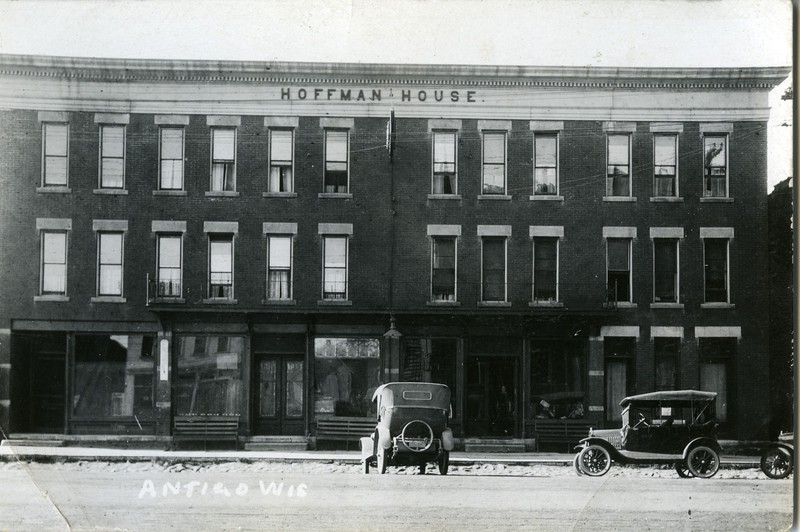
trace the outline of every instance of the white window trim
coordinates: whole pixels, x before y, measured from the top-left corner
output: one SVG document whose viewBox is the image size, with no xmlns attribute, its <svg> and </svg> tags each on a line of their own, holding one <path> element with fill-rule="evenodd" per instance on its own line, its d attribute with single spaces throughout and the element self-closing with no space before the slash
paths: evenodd
<svg viewBox="0 0 800 532">
<path fill-rule="evenodd" d="M 651 245 L 653 261 L 652 274 L 652 281 L 653 291 L 651 308 L 657 308 L 660 306 L 682 306 L 680 295 L 681 278 L 680 257 L 680 237 L 670 236 L 661 236 L 653 237 L 651 227 Z M 655 302 L 656 280 L 656 271 L 655 248 L 656 240 L 660 239 L 667 240 L 675 240 L 676 252 L 676 268 L 675 291 L 676 296 L 674 302 Z"/>
<path fill-rule="evenodd" d="M 458 297 L 458 243 L 460 235 L 460 226 L 453 226 L 458 228 L 458 234 L 431 234 L 429 231 L 430 249 L 430 268 L 429 299 L 429 304 L 432 305 L 450 306 L 460 305 Z M 434 300 L 433 295 L 433 281 L 435 253 L 435 241 L 437 238 L 442 239 L 448 239 L 452 238 L 454 241 L 454 281 L 453 295 L 454 299 L 451 301 L 442 301 Z"/>
<path fill-rule="evenodd" d="M 502 306 L 507 306 L 510 304 L 508 300 L 508 255 L 507 248 L 510 235 L 510 226 L 505 226 L 509 228 L 509 234 L 484 234 L 478 233 L 481 237 L 481 258 L 480 262 L 481 266 L 480 277 L 481 281 L 480 288 L 481 289 L 479 303 L 484 306 L 489 306 L 493 305 Z M 504 297 L 502 301 L 490 300 L 485 300 L 483 291 L 484 287 L 484 278 L 483 274 L 484 268 L 484 250 L 485 238 L 503 238 L 504 268 Z M 492 226 L 478 226 L 481 227 L 494 227 Z"/>
<path fill-rule="evenodd" d="M 679 132 L 667 129 L 654 131 L 652 124 L 651 126 L 653 149 L 653 169 L 655 170 L 656 163 L 655 159 L 656 155 L 656 137 L 673 137 L 675 140 L 675 159 L 674 194 L 671 196 L 660 196 L 656 194 L 656 186 L 655 182 L 657 175 L 653 171 L 652 198 L 680 198 L 680 154 L 679 150 L 680 142 L 680 136 Z M 680 131 L 683 132 L 682 124 L 680 124 Z"/>
<path fill-rule="evenodd" d="M 634 306 L 633 275 L 633 256 L 633 250 L 632 248 L 634 237 L 626 236 L 611 236 L 607 237 L 604 235 L 606 242 L 606 282 L 608 288 L 608 277 L 609 273 L 608 264 L 609 257 L 608 252 L 608 238 L 626 240 L 628 245 L 628 274 L 629 298 L 625 301 L 617 301 L 617 305 L 627 306 Z"/>
<path fill-rule="evenodd" d="M 681 326 L 651 326 L 650 333 L 651 339 L 656 338 L 667 337 L 671 337 L 684 338 L 684 328 Z"/>
<path fill-rule="evenodd" d="M 236 233 L 210 231 L 206 231 L 207 237 L 207 283 L 206 292 L 208 297 L 204 298 L 202 303 L 212 303 L 235 304 L 239 302 L 235 297 L 235 247 Z M 211 297 L 210 291 L 211 287 L 211 246 L 212 240 L 222 235 L 226 235 L 230 236 L 230 240 L 231 246 L 230 250 L 231 256 L 231 293 L 229 298 L 223 298 Z"/>
<path fill-rule="evenodd" d="M 95 296 L 91 302 L 125 302 L 124 278 L 125 270 L 125 231 L 121 230 L 95 229 L 96 239 L 96 285 Z M 121 285 L 119 294 L 105 295 L 100 295 L 101 276 L 100 272 L 101 262 L 101 236 L 105 234 L 119 234 L 121 237 L 120 262 Z"/>
<path fill-rule="evenodd" d="M 632 337 L 638 340 L 640 336 L 640 326 L 621 326 L 615 325 L 613 326 L 602 326 L 600 330 L 600 338 L 611 337 Z"/>
<path fill-rule="evenodd" d="M 702 186 L 703 193 L 701 197 L 701 201 L 723 201 L 732 198 L 730 191 L 730 175 L 731 171 L 730 164 L 730 134 L 733 130 L 731 123 L 729 131 L 724 124 L 720 127 L 706 127 L 705 129 L 701 123 L 701 157 L 705 157 L 705 141 L 706 137 L 713 137 L 724 138 L 725 146 L 725 196 L 706 196 L 705 179 L 705 161 L 701 159 L 703 183 Z"/>
<path fill-rule="evenodd" d="M 563 227 L 560 227 L 561 231 L 561 236 L 553 235 L 537 235 L 531 234 L 532 248 L 532 271 L 531 302 L 530 306 L 556 306 L 562 304 L 560 297 L 560 252 L 561 238 L 563 238 Z M 555 301 L 550 302 L 546 301 L 537 301 L 535 298 L 536 280 L 535 276 L 536 238 L 556 238 L 556 275 L 555 282 L 556 294 Z"/>
<path fill-rule="evenodd" d="M 324 118 L 320 118 L 320 122 L 323 129 L 323 163 L 322 167 L 323 179 L 322 188 L 323 192 L 319 193 L 317 197 L 326 198 L 352 198 L 352 190 L 350 181 L 351 173 L 351 141 L 352 119 L 328 119 L 329 121 L 342 120 L 351 125 L 347 127 L 328 125 L 322 126 Z M 346 132 L 346 186 L 347 192 L 325 192 L 328 157 L 327 152 L 327 136 L 329 132 Z M 325 122 L 336 124 L 340 122 Z"/>
<path fill-rule="evenodd" d="M 429 120 L 429 129 L 431 137 L 430 182 L 430 188 L 429 199 L 448 198 L 460 198 L 459 172 L 458 163 L 458 144 L 460 125 L 460 119 L 458 122 L 458 128 L 439 128 L 431 129 L 430 124 L 438 121 Z M 436 147 L 435 140 L 436 133 L 449 133 L 453 134 L 454 182 L 454 193 L 450 194 L 439 194 L 435 193 L 434 183 L 435 171 L 435 151 Z M 445 123 L 450 121 L 441 121 Z"/>
<path fill-rule="evenodd" d="M 173 222 L 178 229 L 169 229 L 169 226 L 165 225 L 163 230 L 156 230 L 156 221 L 153 222 L 153 230 L 156 240 L 156 276 L 155 280 L 157 284 L 160 280 L 159 273 L 161 268 L 160 243 L 161 238 L 180 238 L 180 292 L 178 296 L 159 296 L 157 287 L 155 297 L 161 299 L 180 302 L 184 301 L 183 296 L 185 263 L 184 260 L 184 250 L 185 222 Z M 183 229 L 179 228 L 182 223 Z"/>
<path fill-rule="evenodd" d="M 731 308 L 734 306 L 731 302 L 731 288 L 730 247 L 732 236 L 718 236 L 714 233 L 707 233 L 704 237 L 703 230 L 705 228 L 701 228 L 701 235 L 703 255 L 702 254 L 703 264 L 703 302 L 700 308 Z M 708 302 L 705 300 L 706 296 L 706 280 L 705 267 L 706 261 L 705 257 L 706 251 L 706 239 L 726 240 L 726 301 L 722 302 Z M 732 228 L 707 228 L 710 229 L 730 229 L 732 235 Z"/>
<path fill-rule="evenodd" d="M 239 183 L 237 167 L 238 157 L 238 126 L 230 125 L 226 123 L 222 125 L 213 124 L 209 123 L 210 148 L 209 159 L 209 176 L 208 189 L 205 196 L 239 196 L 238 187 Z M 214 130 L 233 130 L 233 168 L 234 190 L 230 191 L 213 189 L 214 144 Z M 224 117 L 227 118 L 240 118 L 238 117 Z M 208 117 L 210 120 L 212 117 Z"/>
<path fill-rule="evenodd" d="M 695 338 L 727 338 L 732 337 L 741 340 L 742 338 L 742 331 L 740 326 L 696 326 L 694 329 Z"/>
<path fill-rule="evenodd" d="M 563 122 L 561 122 L 561 127 L 557 130 L 536 130 L 533 134 L 532 145 L 533 151 L 532 172 L 532 192 L 530 199 L 535 201 L 540 200 L 563 200 L 560 189 L 560 139 L 561 135 L 559 131 L 563 130 Z M 548 137 L 555 136 L 556 151 L 555 155 L 556 159 L 555 173 L 556 187 L 556 191 L 555 195 L 540 194 L 536 194 L 536 135 Z"/>
<path fill-rule="evenodd" d="M 295 187 L 295 153 L 296 131 L 294 127 L 272 125 L 268 129 L 268 158 L 267 181 L 267 190 L 263 196 L 281 196 L 285 197 L 289 196 L 293 197 L 296 196 Z M 272 149 L 272 136 L 275 131 L 288 131 L 291 135 L 291 179 L 289 191 L 273 191 L 269 190 L 269 182 L 271 171 L 273 158 Z M 265 117 L 265 124 L 267 119 Z M 348 146 L 349 148 L 349 139 Z"/>
<path fill-rule="evenodd" d="M 508 195 L 508 139 L 509 131 L 502 129 L 487 129 L 481 131 L 481 182 L 480 197 L 501 197 Z M 487 133 L 490 135 L 495 134 L 502 135 L 504 140 L 503 151 L 503 189 L 501 194 L 487 194 L 484 189 L 486 183 L 485 166 L 486 168 L 485 154 L 485 142 Z"/>
<path fill-rule="evenodd" d="M 604 192 L 608 192 L 608 178 L 609 156 L 609 140 L 610 136 L 623 136 L 627 137 L 628 164 L 628 188 L 627 195 L 623 196 L 617 196 L 603 195 L 603 201 L 634 201 L 635 199 L 632 193 L 633 175 L 633 170 L 634 166 L 632 152 L 632 132 L 635 131 L 635 123 L 632 131 L 624 129 L 610 129 L 606 130 L 604 124 L 604 131 L 606 131 L 606 161 L 604 173 Z"/>
<path fill-rule="evenodd" d="M 321 278 L 322 282 L 320 287 L 321 293 L 319 304 L 334 304 L 349 305 L 351 304 L 349 291 L 350 287 L 349 278 L 350 270 L 349 266 L 350 252 L 350 240 L 353 234 L 343 233 L 324 233 L 320 232 L 322 240 Z M 325 267 L 327 238 L 345 238 L 345 292 L 343 300 L 325 298 Z M 350 225 L 348 224 L 340 224 L 343 225 Z"/>
<path fill-rule="evenodd" d="M 127 127 L 125 124 L 113 123 L 100 123 L 98 129 L 99 129 L 98 166 L 98 189 L 105 191 L 121 191 L 126 189 L 126 182 L 127 174 L 126 170 L 127 162 Z M 122 183 L 121 187 L 109 187 L 103 186 L 103 143 L 103 129 L 106 127 L 122 127 Z"/>
<path fill-rule="evenodd" d="M 70 136 L 71 138 L 70 123 L 67 121 L 46 120 L 41 122 L 42 147 L 41 158 L 41 181 L 40 190 L 54 190 L 67 192 L 71 192 L 70 188 Z M 65 159 L 66 169 L 65 184 L 47 184 L 46 165 L 47 151 L 46 140 L 46 130 L 48 125 L 61 125 L 66 127 L 66 152 Z M 68 119 L 68 113 L 56 113 L 60 116 L 65 114 Z M 52 117 L 57 119 L 57 116 Z"/>
<path fill-rule="evenodd" d="M 169 122 L 159 123 L 158 154 L 158 175 L 157 192 L 178 193 L 186 190 L 185 160 L 186 140 L 186 128 L 176 122 L 176 123 Z M 181 130 L 181 136 L 182 147 L 181 156 L 181 187 L 177 189 L 169 188 L 162 188 L 163 181 L 162 178 L 162 134 L 165 129 Z M 187 119 L 188 124 L 188 116 Z"/>
<path fill-rule="evenodd" d="M 277 231 L 266 231 L 266 224 L 265 222 L 266 250 L 266 291 L 264 303 L 273 304 L 283 304 L 290 305 L 295 304 L 295 295 L 294 288 L 295 272 L 294 267 L 296 228 L 296 224 L 282 224 L 280 225 L 289 226 L 294 225 L 294 231 L 281 232 Z M 274 237 L 279 238 L 288 238 L 290 242 L 289 279 L 289 297 L 284 299 L 275 299 L 269 298 L 270 247 L 270 239 Z M 285 228 L 292 229 L 290 226 Z"/>
<path fill-rule="evenodd" d="M 39 283 L 38 294 L 34 297 L 34 301 L 54 301 L 65 302 L 69 301 L 68 278 L 69 280 L 69 242 L 71 230 L 71 220 L 70 219 L 69 229 L 43 227 L 39 229 L 39 246 L 40 250 L 39 265 Z M 47 233 L 61 233 L 65 235 L 64 246 L 64 253 L 65 257 L 64 262 L 65 269 L 64 274 L 64 290 L 63 294 L 43 294 L 44 282 L 44 259 L 45 253 L 44 244 L 44 235 Z"/>
</svg>

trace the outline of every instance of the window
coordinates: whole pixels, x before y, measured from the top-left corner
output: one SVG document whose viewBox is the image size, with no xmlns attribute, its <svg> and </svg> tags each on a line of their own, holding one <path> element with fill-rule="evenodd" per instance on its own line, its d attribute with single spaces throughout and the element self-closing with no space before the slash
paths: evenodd
<svg viewBox="0 0 800 532">
<path fill-rule="evenodd" d="M 354 338 L 318 337 L 314 340 L 314 377 L 316 381 L 314 387 L 314 416 L 349 416 L 366 417 L 370 412 L 374 413 L 375 403 L 371 402 L 374 390 L 382 383 L 380 359 L 380 342 L 378 338 Z"/>
<path fill-rule="evenodd" d="M 347 300 L 347 276 L 348 254 L 348 238 L 343 236 L 325 236 L 323 240 L 323 300 Z"/>
<path fill-rule="evenodd" d="M 654 135 L 654 196 L 659 197 L 674 197 L 678 195 L 677 184 L 677 135 Z"/>
<path fill-rule="evenodd" d="M 432 252 L 433 262 L 432 266 L 431 301 L 456 301 L 456 237 L 434 237 L 432 240 Z"/>
<path fill-rule="evenodd" d="M 169 297 L 180 298 L 182 294 L 182 236 L 178 234 L 162 234 L 157 237 L 158 241 L 157 246 L 158 264 L 157 295 L 160 297 Z"/>
<path fill-rule="evenodd" d="M 732 419 L 730 407 L 733 403 L 730 393 L 735 389 L 731 380 L 733 362 L 736 358 L 737 339 L 728 337 L 714 338 L 705 337 L 699 338 L 700 362 L 700 390 L 717 392 L 716 407 L 717 420 L 721 423 L 725 423 Z"/>
<path fill-rule="evenodd" d="M 502 132 L 485 132 L 483 135 L 483 194 L 505 194 L 506 190 L 506 134 Z"/>
<path fill-rule="evenodd" d="M 654 265 L 654 302 L 678 303 L 678 239 L 660 238 L 653 239 Z"/>
<path fill-rule="evenodd" d="M 120 189 L 124 188 L 125 163 L 125 127 L 117 125 L 100 125 L 101 158 L 100 169 L 100 188 Z"/>
<path fill-rule="evenodd" d="M 67 186 L 68 182 L 68 134 L 69 126 L 65 123 L 43 123 L 43 134 L 44 138 L 43 145 L 44 161 L 43 186 Z"/>
<path fill-rule="evenodd" d="M 175 374 L 172 386 L 173 407 L 176 415 L 242 415 L 244 403 L 243 364 L 245 338 L 240 336 L 178 336 L 177 343 Z"/>
<path fill-rule="evenodd" d="M 558 192 L 557 177 L 558 164 L 557 143 L 557 135 L 536 134 L 534 138 L 534 195 L 556 195 Z"/>
<path fill-rule="evenodd" d="M 233 235 L 209 235 L 209 299 L 233 299 Z"/>
<path fill-rule="evenodd" d="M 324 192 L 329 193 L 348 193 L 348 169 L 349 139 L 349 130 L 339 130 L 325 129 L 325 159 Z"/>
<path fill-rule="evenodd" d="M 184 160 L 184 129 L 173 127 L 162 127 L 160 130 L 160 173 L 159 190 L 183 190 Z"/>
<path fill-rule="evenodd" d="M 655 391 L 679 389 L 679 356 L 681 339 L 678 337 L 653 337 L 654 349 L 655 375 Z"/>
<path fill-rule="evenodd" d="M 533 277 L 533 301 L 538 302 L 554 302 L 558 300 L 558 238 L 551 238 L 538 237 L 533 239 L 533 262 L 534 266 Z"/>
<path fill-rule="evenodd" d="M 41 282 L 40 291 L 42 295 L 66 295 L 67 269 L 67 232 L 59 232 L 43 231 L 41 234 Z"/>
<path fill-rule="evenodd" d="M 268 192 L 293 192 L 293 138 L 294 134 L 293 130 L 279 129 L 269 129 L 270 141 L 270 150 L 269 154 L 270 158 Z"/>
<path fill-rule="evenodd" d="M 212 149 L 211 182 L 210 190 L 213 192 L 232 191 L 236 191 L 236 169 L 235 165 L 236 139 L 236 132 L 235 128 L 212 128 Z"/>
<path fill-rule="evenodd" d="M 630 255 L 631 239 L 625 238 L 607 238 L 607 283 L 609 294 L 609 300 L 617 302 L 631 302 L 631 259 Z"/>
<path fill-rule="evenodd" d="M 604 337 L 605 379 L 605 412 L 607 421 L 620 421 L 622 410 L 619 404 L 622 399 L 630 395 L 633 389 L 634 377 L 633 371 L 636 346 L 636 337 Z"/>
<path fill-rule="evenodd" d="M 506 302 L 506 238 L 502 237 L 482 237 L 482 301 L 487 302 Z"/>
<path fill-rule="evenodd" d="M 432 193 L 453 195 L 457 194 L 456 166 L 456 133 L 449 131 L 435 131 L 432 133 L 433 141 L 433 174 Z"/>
<path fill-rule="evenodd" d="M 607 171 L 607 179 L 606 196 L 631 196 L 630 169 L 630 135 L 625 135 L 609 134 L 607 137 L 607 158 L 608 162 Z"/>
<path fill-rule="evenodd" d="M 530 383 L 533 402 L 533 416 L 543 418 L 551 417 L 574 419 L 583 418 L 585 414 L 584 403 L 583 385 L 585 362 L 585 355 L 583 347 L 578 341 L 559 339 L 537 339 L 531 340 L 531 363 L 530 367 L 531 377 Z"/>
<path fill-rule="evenodd" d="M 290 300 L 292 297 L 292 236 L 268 236 L 268 259 L 267 298 L 273 300 Z"/>
<path fill-rule="evenodd" d="M 704 241 L 704 257 L 705 303 L 727 303 L 729 300 L 728 285 L 729 287 L 728 270 L 728 239 L 722 238 L 706 238 Z"/>
<path fill-rule="evenodd" d="M 728 193 L 727 188 L 727 139 L 727 135 L 703 135 L 704 161 L 704 197 L 727 197 Z"/>
<path fill-rule="evenodd" d="M 123 232 L 98 232 L 98 271 L 97 292 L 98 296 L 122 296 L 123 292 Z"/>
</svg>

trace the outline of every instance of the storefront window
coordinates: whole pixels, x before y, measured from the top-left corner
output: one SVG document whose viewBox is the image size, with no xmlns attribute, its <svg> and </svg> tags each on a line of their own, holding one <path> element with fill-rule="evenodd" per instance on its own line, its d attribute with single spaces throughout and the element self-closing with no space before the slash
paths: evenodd
<svg viewBox="0 0 800 532">
<path fill-rule="evenodd" d="M 366 417 L 374 411 L 371 403 L 372 395 L 380 383 L 380 341 L 376 338 L 315 338 L 314 344 L 315 354 L 315 401 L 314 405 L 315 415 L 326 415 Z"/>
<path fill-rule="evenodd" d="M 242 361 L 244 350 L 244 338 L 237 336 L 183 336 L 178 338 L 177 365 L 173 386 L 173 397 L 176 415 L 242 415 Z"/>
<path fill-rule="evenodd" d="M 531 396 L 533 404 L 530 413 L 537 418 L 559 418 L 576 419 L 583 418 L 585 414 L 583 383 L 584 369 L 584 351 L 581 344 L 571 343 L 553 339 L 551 340 L 536 340 L 532 342 L 531 353 Z"/>
<path fill-rule="evenodd" d="M 139 335 L 75 335 L 74 391 L 72 397 L 72 411 L 75 418 L 98 420 L 134 418 L 140 422 L 153 419 L 154 375 L 154 337 Z"/>
</svg>

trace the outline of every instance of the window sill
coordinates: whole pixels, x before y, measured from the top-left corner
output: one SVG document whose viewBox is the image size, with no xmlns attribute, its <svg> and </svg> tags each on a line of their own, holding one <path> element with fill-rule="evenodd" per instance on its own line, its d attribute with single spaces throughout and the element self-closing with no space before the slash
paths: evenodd
<svg viewBox="0 0 800 532">
<path fill-rule="evenodd" d="M 128 195 L 129 191 L 126 189 L 106 189 L 103 188 L 99 189 L 94 189 L 92 194 L 103 195 Z"/>
<path fill-rule="evenodd" d="M 681 303 L 667 302 L 655 302 L 650 304 L 650 309 L 684 309 L 684 305 Z"/>
<path fill-rule="evenodd" d="M 236 191 L 207 191 L 204 193 L 206 197 L 239 197 L 241 192 Z"/>
<path fill-rule="evenodd" d="M 152 192 L 153 196 L 187 196 L 187 191 L 183 190 L 155 190 Z"/>
<path fill-rule="evenodd" d="M 293 192 L 263 192 L 261 197 L 268 198 L 296 198 L 298 193 Z"/>
<path fill-rule="evenodd" d="M 702 203 L 708 202 L 709 203 L 733 203 L 735 199 L 728 197 L 700 197 L 699 200 Z"/>
<path fill-rule="evenodd" d="M 98 296 L 90 298 L 91 303 L 127 303 L 127 298 L 120 296 Z"/>
<path fill-rule="evenodd" d="M 72 193 L 72 189 L 68 187 L 64 186 L 50 186 L 48 187 L 37 187 L 36 192 L 39 193 L 49 193 L 64 194 L 68 194 Z"/>
<path fill-rule="evenodd" d="M 491 200 L 512 201 L 512 195 L 500 194 L 481 194 L 477 196 L 477 200 Z"/>
<path fill-rule="evenodd" d="M 316 304 L 323 306 L 352 306 L 352 301 L 348 300 L 318 300 Z"/>
<path fill-rule="evenodd" d="M 712 303 L 703 303 L 699 306 L 703 309 L 734 309 L 736 305 L 729 303 L 721 303 L 716 302 Z"/>
<path fill-rule="evenodd" d="M 478 307 L 486 307 L 493 308 L 491 307 L 500 308 L 508 308 L 512 306 L 511 302 L 503 301 L 479 301 L 477 304 Z"/>
<path fill-rule="evenodd" d="M 618 302 L 614 303 L 604 303 L 603 307 L 608 308 L 631 309 L 637 308 L 637 304 L 630 302 Z"/>
<path fill-rule="evenodd" d="M 40 295 L 38 296 L 34 296 L 34 302 L 69 302 L 70 298 L 64 295 Z"/>
<path fill-rule="evenodd" d="M 657 203 L 663 202 L 666 203 L 680 203 L 684 202 L 684 198 L 680 197 L 670 197 L 660 196 L 658 197 L 650 197 L 650 202 Z"/>
<path fill-rule="evenodd" d="M 202 300 L 202 304 L 208 304 L 229 305 L 233 305 L 238 304 L 238 299 L 214 298 L 208 298 Z"/>
<path fill-rule="evenodd" d="M 564 303 L 560 301 L 532 301 L 528 303 L 528 307 L 535 308 L 564 308 Z"/>
<path fill-rule="evenodd" d="M 551 201 L 564 202 L 564 196 L 556 195 L 532 195 L 528 197 L 530 201 Z"/>
<path fill-rule="evenodd" d="M 605 202 L 628 202 L 633 203 L 637 202 L 637 198 L 629 196 L 603 196 L 602 200 Z"/>
<path fill-rule="evenodd" d="M 296 301 L 292 299 L 265 299 L 261 301 L 263 305 L 282 306 L 296 306 Z"/>
<path fill-rule="evenodd" d="M 325 192 L 321 193 L 318 193 L 318 198 L 327 199 L 352 199 L 353 197 L 352 193 L 329 192 Z"/>
<path fill-rule="evenodd" d="M 152 302 L 158 304 L 183 304 L 186 302 L 185 298 L 179 297 L 169 297 L 162 296 L 153 298 Z"/>
<path fill-rule="evenodd" d="M 426 301 L 426 305 L 430 307 L 460 307 L 462 302 L 457 301 Z"/>
<path fill-rule="evenodd" d="M 462 199 L 461 195 L 457 194 L 428 194 L 427 199 L 430 200 L 460 200 Z"/>
</svg>

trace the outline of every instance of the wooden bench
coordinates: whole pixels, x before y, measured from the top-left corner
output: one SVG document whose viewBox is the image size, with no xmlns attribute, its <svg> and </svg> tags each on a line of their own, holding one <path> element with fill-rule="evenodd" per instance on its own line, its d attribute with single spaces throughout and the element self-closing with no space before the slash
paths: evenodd
<svg viewBox="0 0 800 532">
<path fill-rule="evenodd" d="M 568 453 L 573 451 L 574 446 L 578 444 L 580 440 L 588 436 L 589 429 L 595 427 L 596 423 L 583 419 L 537 419 L 533 421 L 537 452 L 542 444 L 556 444 L 563 445 Z"/>
<path fill-rule="evenodd" d="M 358 442 L 360 438 L 371 435 L 375 430 L 377 422 L 374 418 L 350 417 L 325 417 L 316 419 L 316 441 L 342 441 L 346 442 L 346 449 L 350 442 Z"/>
<path fill-rule="evenodd" d="M 190 415 L 188 416 L 175 416 L 173 427 L 173 443 L 188 441 L 203 441 L 207 449 L 207 441 L 233 441 L 238 451 L 239 416 L 209 415 Z"/>
</svg>

